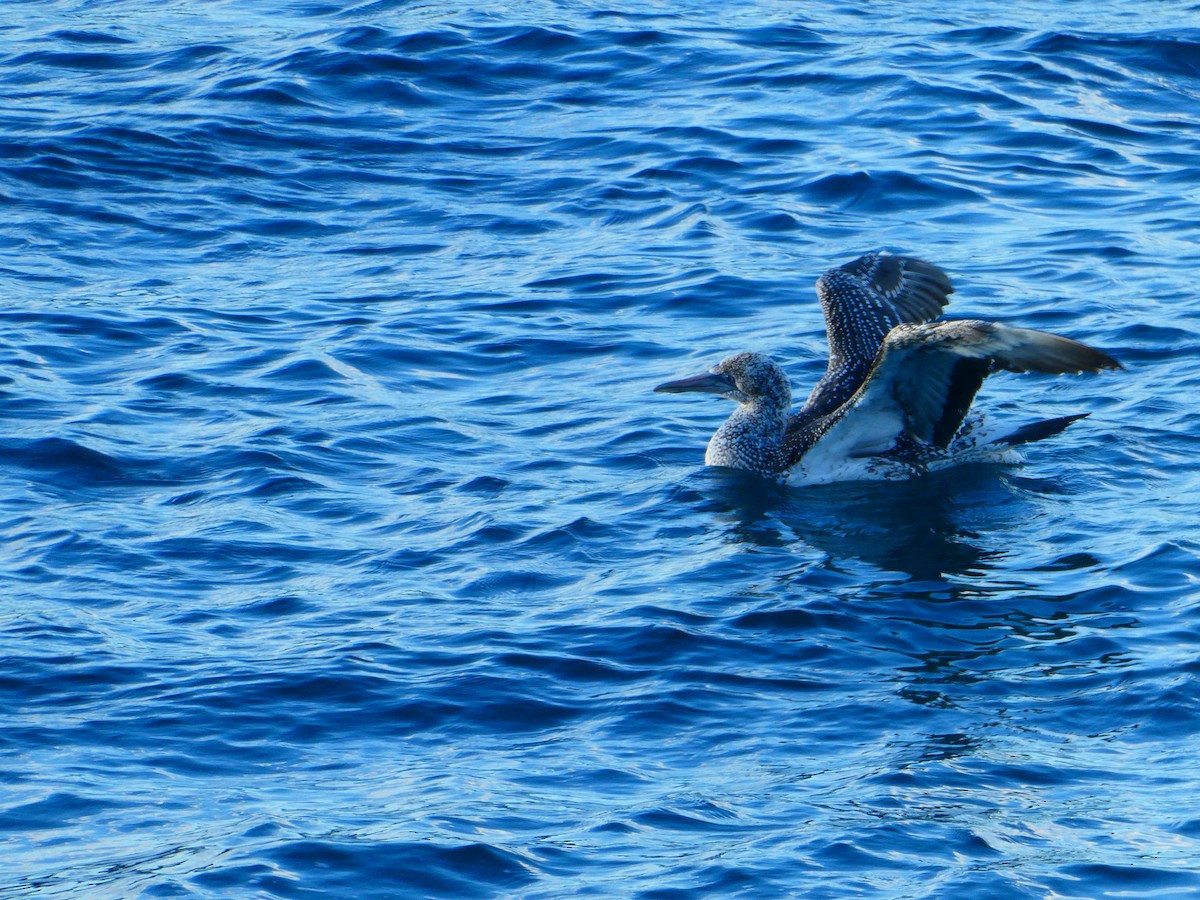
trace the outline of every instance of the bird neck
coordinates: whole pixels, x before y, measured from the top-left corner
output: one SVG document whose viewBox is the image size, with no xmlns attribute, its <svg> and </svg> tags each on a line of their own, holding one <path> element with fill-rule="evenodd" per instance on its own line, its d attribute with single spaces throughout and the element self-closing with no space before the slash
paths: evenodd
<svg viewBox="0 0 1200 900">
<path fill-rule="evenodd" d="M 729 418 L 741 416 L 754 421 L 764 428 L 772 431 L 783 428 L 786 424 L 789 409 L 774 398 L 759 397 L 740 402 Z"/>
<path fill-rule="evenodd" d="M 776 475 L 785 469 L 784 439 L 788 415 L 778 404 L 767 402 L 760 398 L 741 403 L 715 433 L 709 443 L 705 460 L 707 465 L 742 469 L 764 475 Z"/>
</svg>

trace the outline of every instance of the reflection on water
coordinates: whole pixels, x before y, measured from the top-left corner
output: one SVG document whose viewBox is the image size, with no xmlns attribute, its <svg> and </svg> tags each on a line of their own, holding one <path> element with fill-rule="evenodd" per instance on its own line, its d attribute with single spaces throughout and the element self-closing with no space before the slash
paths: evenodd
<svg viewBox="0 0 1200 900">
<path fill-rule="evenodd" d="M 732 470 L 711 470 L 702 477 L 700 492 L 719 520 L 729 523 L 729 536 L 759 546 L 784 547 L 799 541 L 836 559 L 855 559 L 884 570 L 906 573 L 916 579 L 935 579 L 947 575 L 980 575 L 1008 554 L 1005 547 L 989 545 L 986 535 L 1011 528 L 1030 513 L 1031 497 L 1013 487 L 1000 467 L 973 465 L 906 481 L 872 482 L 791 488 Z"/>
</svg>

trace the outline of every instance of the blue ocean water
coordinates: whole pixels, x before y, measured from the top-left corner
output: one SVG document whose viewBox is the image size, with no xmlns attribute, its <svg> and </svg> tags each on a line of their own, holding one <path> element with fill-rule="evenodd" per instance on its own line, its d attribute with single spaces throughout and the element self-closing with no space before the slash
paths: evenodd
<svg viewBox="0 0 1200 900">
<path fill-rule="evenodd" d="M 1200 894 L 1200 555 L 1196 329 L 1200 328 L 1200 6 L 1193 2 L 890 4 L 731 2 L 473 4 L 312 0 L 42 0 L 6 4 L 0 19 L 0 276 L 0 824 L 0 897 L 621 897 L 1190 897 Z M 978 401 L 998 417 L 1093 414 L 1012 468 L 970 467 L 909 483 L 783 489 L 701 468 L 705 441 L 728 410 L 716 399 L 654 396 L 653 385 L 751 347 L 779 358 L 802 397 L 823 370 L 824 336 L 812 284 L 823 269 L 878 246 L 930 258 L 956 278 L 953 312 L 1054 330 L 1110 350 L 1128 371 L 1083 378 L 994 377 Z"/>
</svg>

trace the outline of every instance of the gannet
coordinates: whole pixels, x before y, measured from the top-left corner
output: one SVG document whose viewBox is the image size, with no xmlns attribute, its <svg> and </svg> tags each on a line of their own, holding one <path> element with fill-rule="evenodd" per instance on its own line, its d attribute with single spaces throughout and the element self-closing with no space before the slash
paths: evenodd
<svg viewBox="0 0 1200 900">
<path fill-rule="evenodd" d="M 943 269 L 917 258 L 876 251 L 825 272 L 815 284 L 825 319 L 829 351 L 828 368 L 801 408 L 793 413 L 790 383 L 782 368 L 765 354 L 745 351 L 726 357 L 708 371 L 656 386 L 657 393 L 699 392 L 720 395 L 739 404 L 709 441 L 704 462 L 798 483 L 905 478 L 965 461 L 1006 459 L 1014 446 L 1057 434 L 1087 413 L 1036 421 L 1013 430 L 989 429 L 980 415 L 967 415 L 985 377 L 999 370 L 1053 374 L 1081 373 L 1123 368 L 1111 355 L 1076 341 L 1037 330 L 972 319 L 936 321 L 954 288 Z"/>
</svg>

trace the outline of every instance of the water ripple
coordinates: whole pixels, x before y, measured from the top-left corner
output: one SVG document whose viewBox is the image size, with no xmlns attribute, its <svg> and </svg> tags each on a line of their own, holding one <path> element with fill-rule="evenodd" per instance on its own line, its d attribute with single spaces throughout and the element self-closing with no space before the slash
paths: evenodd
<svg viewBox="0 0 1200 900">
<path fill-rule="evenodd" d="M 0 47 L 5 308 L 0 314 L 0 533 L 4 538 L 0 758 L 5 896 L 811 896 L 1189 896 L 1197 892 L 1196 739 L 1197 417 L 1192 407 L 1200 38 L 1188 0 L 1079 11 L 1029 2 L 932 12 L 924 7 L 684 6 L 638 11 L 531 2 L 519 14 L 464 4 L 276 2 L 258 8 L 130 2 L 118 13 L 74 0 L 27 7 Z M 826 346 L 812 281 L 828 265 L 874 247 L 926 255 L 954 275 L 956 311 L 1062 332 L 1113 350 L 1128 367 L 1113 379 L 992 378 L 979 400 L 1004 419 L 1090 411 L 1091 417 L 1013 467 L 975 466 L 906 484 L 788 490 L 701 467 L 703 446 L 723 413 L 717 402 L 663 402 L 652 385 L 752 346 L 779 358 L 801 397 L 820 376 Z"/>
</svg>

